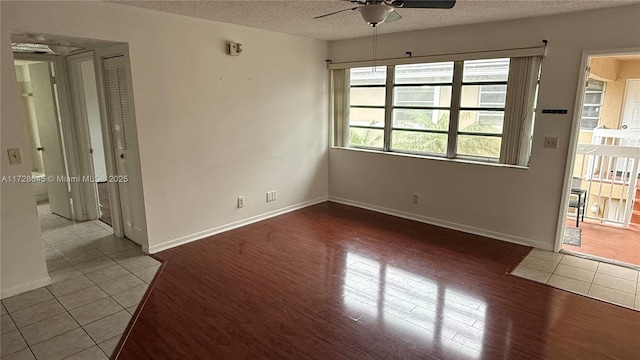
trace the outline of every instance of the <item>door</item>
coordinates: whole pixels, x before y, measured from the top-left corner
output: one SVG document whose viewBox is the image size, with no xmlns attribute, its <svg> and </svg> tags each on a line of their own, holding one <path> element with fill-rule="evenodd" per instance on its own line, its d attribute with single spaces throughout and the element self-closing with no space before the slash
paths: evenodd
<svg viewBox="0 0 640 360">
<path fill-rule="evenodd" d="M 81 165 L 78 170 L 79 174 L 93 181 L 82 181 L 84 206 L 88 219 L 93 220 L 101 217 L 101 210 L 98 183 L 106 183 L 108 178 L 106 168 L 101 126 L 101 118 L 94 66 L 93 51 L 80 54 L 72 55 L 66 58 L 68 66 L 70 88 L 78 144 L 78 159 Z"/>
<path fill-rule="evenodd" d="M 640 79 L 636 79 L 632 80 L 628 80 L 626 86 L 624 103 L 622 113 L 622 129 L 640 130 Z"/>
<path fill-rule="evenodd" d="M 104 71 L 104 79 L 106 91 L 106 105 L 108 114 L 114 154 L 117 185 L 119 196 L 122 222 L 125 237 L 136 240 L 134 232 L 135 223 L 132 208 L 133 196 L 129 181 L 129 176 L 132 172 L 132 167 L 135 166 L 134 153 L 130 153 L 130 146 L 135 139 L 131 138 L 136 135 L 132 128 L 130 101 L 127 78 L 126 65 L 124 56 L 118 56 L 104 59 L 103 63 Z"/>
<path fill-rule="evenodd" d="M 44 171 L 48 179 L 46 184 L 51 212 L 72 220 L 72 212 L 70 198 L 70 189 L 66 180 L 67 171 L 63 147 L 63 143 L 55 96 L 53 90 L 52 77 L 49 62 L 42 62 L 28 65 L 31 80 L 36 120 L 38 128 L 41 147 L 37 150 L 42 152 Z"/>
</svg>

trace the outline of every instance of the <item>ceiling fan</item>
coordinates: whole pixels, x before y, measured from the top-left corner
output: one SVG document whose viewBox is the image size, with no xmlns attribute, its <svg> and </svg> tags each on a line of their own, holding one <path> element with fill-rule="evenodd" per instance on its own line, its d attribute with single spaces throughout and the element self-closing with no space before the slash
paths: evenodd
<svg viewBox="0 0 640 360">
<path fill-rule="evenodd" d="M 314 17 L 313 19 L 317 19 L 334 15 L 340 13 L 350 11 L 358 11 L 366 23 L 374 27 L 376 27 L 384 22 L 398 21 L 401 17 L 394 9 L 399 8 L 440 9 L 452 9 L 457 0 L 345 0 L 358 5 L 357 6 Z"/>
</svg>

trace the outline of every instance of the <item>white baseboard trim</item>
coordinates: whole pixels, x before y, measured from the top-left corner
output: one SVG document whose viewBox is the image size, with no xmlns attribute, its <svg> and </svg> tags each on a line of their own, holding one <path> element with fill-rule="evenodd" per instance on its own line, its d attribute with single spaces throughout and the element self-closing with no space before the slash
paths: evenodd
<svg viewBox="0 0 640 360">
<path fill-rule="evenodd" d="M 365 209 L 398 217 L 416 221 L 454 230 L 481 236 L 508 242 L 537 248 L 546 250 L 553 251 L 553 244 L 546 243 L 536 240 L 511 235 L 492 231 L 471 226 L 455 223 L 443 220 L 424 216 L 400 211 L 393 209 L 370 204 L 351 200 L 332 196 L 329 196 L 329 201 Z"/>
<path fill-rule="evenodd" d="M 46 276 L 46 278 L 41 279 L 24 284 L 11 288 L 7 289 L 3 289 L 0 296 L 1 299 L 5 299 L 12 296 L 18 295 L 22 293 L 40 288 L 51 284 L 51 280 L 49 276 Z"/>
<path fill-rule="evenodd" d="M 205 238 L 214 235 L 231 230 L 257 222 L 290 212 L 327 201 L 328 197 L 323 197 L 296 204 L 255 216 L 209 229 L 168 241 L 160 244 L 149 246 L 148 253 L 152 254 Z"/>
</svg>

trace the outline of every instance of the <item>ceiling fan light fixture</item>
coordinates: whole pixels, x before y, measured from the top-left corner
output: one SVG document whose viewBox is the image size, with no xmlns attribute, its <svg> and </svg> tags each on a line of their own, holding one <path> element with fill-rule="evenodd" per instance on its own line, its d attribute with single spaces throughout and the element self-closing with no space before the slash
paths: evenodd
<svg viewBox="0 0 640 360">
<path fill-rule="evenodd" d="M 385 21 L 387 16 L 393 9 L 391 6 L 384 4 L 372 4 L 368 5 L 362 6 L 356 9 L 360 14 L 364 20 L 373 27 L 375 27 Z"/>
</svg>

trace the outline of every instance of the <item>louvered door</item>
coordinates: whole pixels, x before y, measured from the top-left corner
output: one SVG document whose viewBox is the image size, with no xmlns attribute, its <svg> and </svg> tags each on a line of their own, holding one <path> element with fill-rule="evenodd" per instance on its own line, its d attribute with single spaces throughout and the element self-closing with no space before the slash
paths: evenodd
<svg viewBox="0 0 640 360">
<path fill-rule="evenodd" d="M 104 79 L 106 87 L 106 97 L 109 120 L 112 137 L 117 176 L 115 180 L 121 180 L 124 175 L 130 179 L 132 162 L 129 158 L 130 154 L 128 145 L 132 143 L 134 134 L 132 127 L 130 101 L 127 85 L 126 71 L 124 57 L 120 56 L 112 58 L 104 59 Z M 119 181 L 118 186 L 124 235 L 129 238 L 134 240 L 134 218 L 132 210 L 132 190 L 130 184 L 124 181 Z"/>
</svg>

